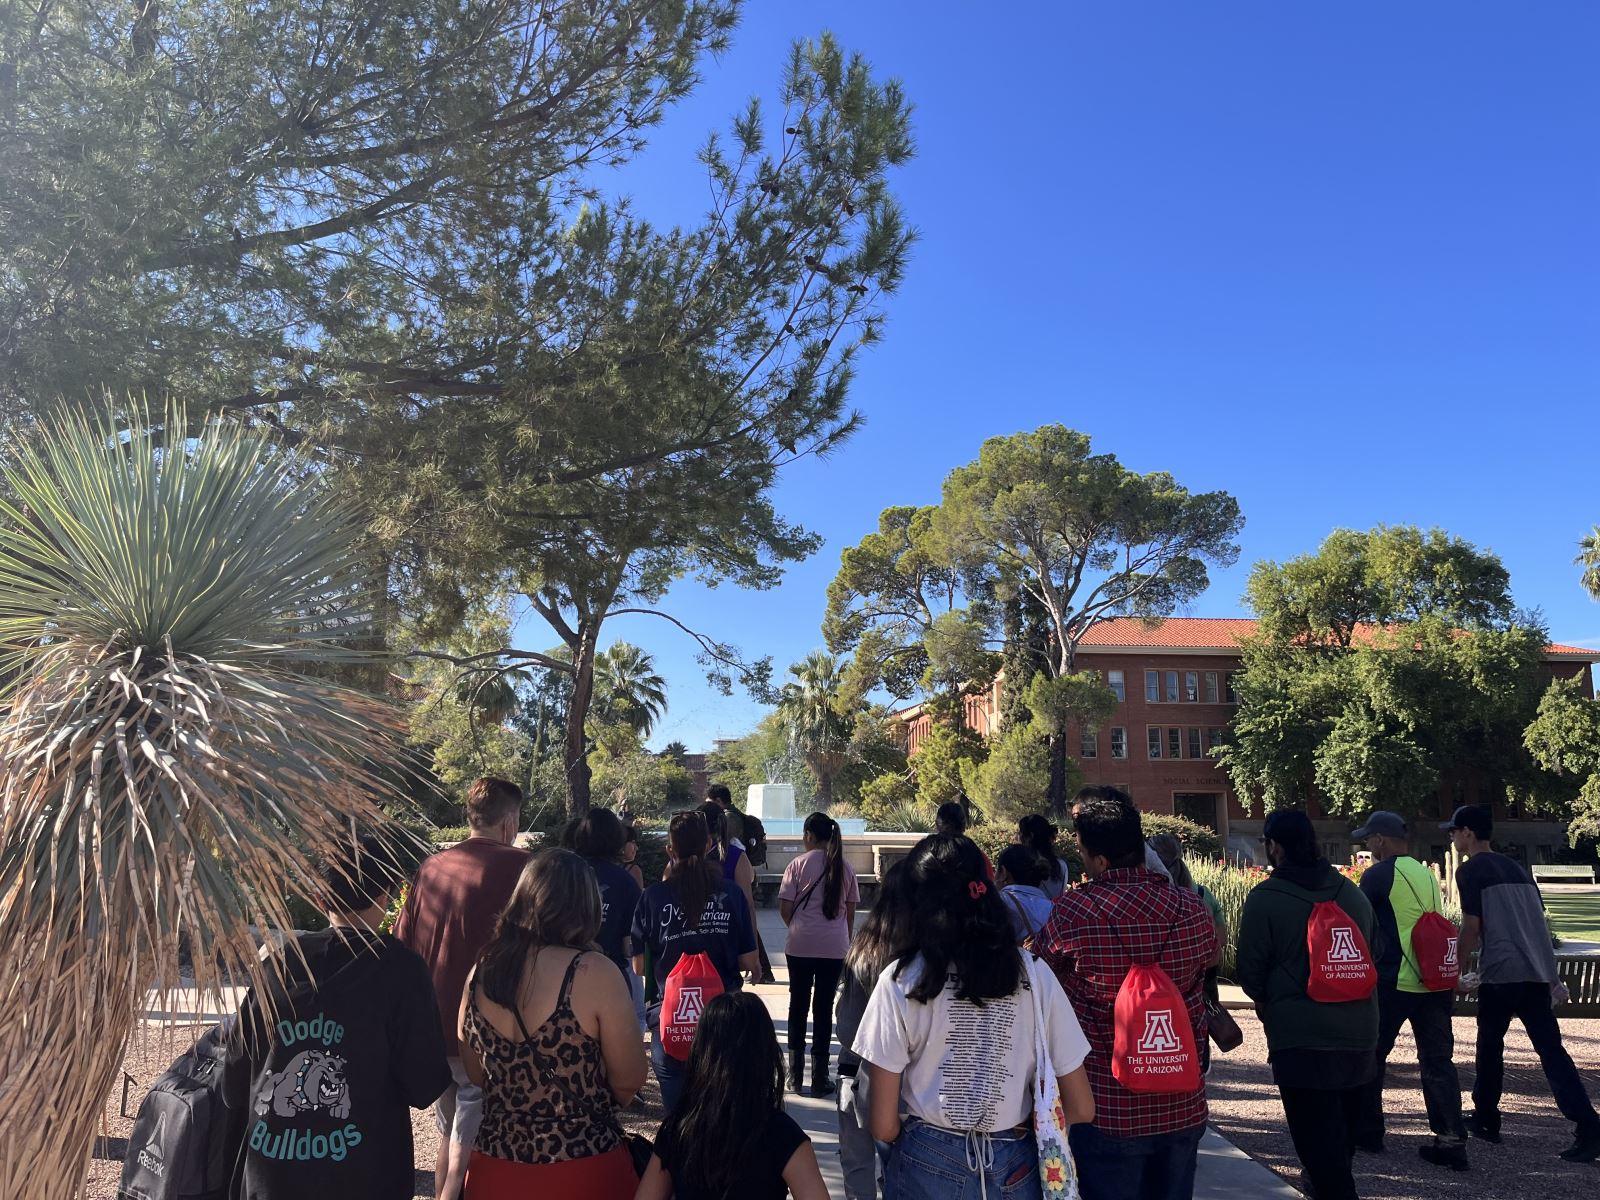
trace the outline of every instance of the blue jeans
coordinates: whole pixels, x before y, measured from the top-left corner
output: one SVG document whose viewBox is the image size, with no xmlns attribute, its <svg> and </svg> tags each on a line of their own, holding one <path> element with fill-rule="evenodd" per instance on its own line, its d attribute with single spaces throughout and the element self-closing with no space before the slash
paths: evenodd
<svg viewBox="0 0 1600 1200">
<path fill-rule="evenodd" d="M 1108 1135 L 1092 1125 L 1072 1125 L 1069 1136 L 1084 1200 L 1193 1200 L 1198 1148 L 1206 1126 L 1154 1135 L 1123 1137 Z"/>
<path fill-rule="evenodd" d="M 664 1114 L 670 1114 L 675 1108 L 682 1094 L 688 1064 L 665 1053 L 661 1038 L 660 1027 L 659 1005 L 652 1005 L 648 1017 L 651 1036 L 651 1058 L 653 1070 L 660 1088 Z"/>
<path fill-rule="evenodd" d="M 885 1181 L 885 1200 L 977 1200 L 984 1195 L 997 1200 L 1039 1200 L 1041 1195 L 1036 1142 L 1032 1133 L 992 1135 L 986 1142 L 993 1161 L 984 1167 L 982 1143 L 974 1144 L 966 1134 L 951 1132 L 909 1118 L 898 1140 L 891 1147 Z"/>
</svg>

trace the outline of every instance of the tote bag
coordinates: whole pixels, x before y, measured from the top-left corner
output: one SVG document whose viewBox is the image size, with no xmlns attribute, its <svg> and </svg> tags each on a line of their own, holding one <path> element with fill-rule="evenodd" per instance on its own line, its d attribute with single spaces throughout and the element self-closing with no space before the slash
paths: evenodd
<svg viewBox="0 0 1600 1200">
<path fill-rule="evenodd" d="M 1027 960 L 1029 971 L 1029 988 L 1032 998 L 1035 1019 L 1036 1061 L 1034 1095 L 1034 1118 L 1038 1155 L 1038 1166 L 1043 1200 L 1080 1200 L 1078 1177 L 1068 1142 L 1068 1129 L 1056 1075 L 1049 1051 L 1041 987 L 1033 964 L 1038 960 Z"/>
</svg>

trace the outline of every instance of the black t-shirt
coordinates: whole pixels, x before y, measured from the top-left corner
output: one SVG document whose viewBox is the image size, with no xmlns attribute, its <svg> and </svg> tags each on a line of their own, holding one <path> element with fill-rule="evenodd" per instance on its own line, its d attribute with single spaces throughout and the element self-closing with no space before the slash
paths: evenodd
<svg viewBox="0 0 1600 1200">
<path fill-rule="evenodd" d="M 631 928 L 636 953 L 648 946 L 653 950 L 656 981 L 662 988 L 673 967 L 684 953 L 705 953 L 712 959 L 722 978 L 725 991 L 740 988 L 739 957 L 756 949 L 755 937 L 743 891 L 734 882 L 723 880 L 707 901 L 697 927 L 687 929 L 674 882 L 666 881 L 643 890 Z"/>
<path fill-rule="evenodd" d="M 231 1035 L 224 1093 L 230 1106 L 244 1109 L 245 1147 L 234 1173 L 231 1195 L 238 1200 L 305 1200 L 326 1195 L 344 1200 L 409 1200 L 414 1191 L 411 1109 L 429 1106 L 451 1082 L 431 978 L 421 958 L 390 936 L 333 929 L 300 937 L 303 965 L 294 953 L 285 954 L 286 976 L 269 1015 L 254 991 L 247 995 Z"/>
<path fill-rule="evenodd" d="M 743 1200 L 783 1200 L 789 1194 L 782 1174 L 794 1152 L 811 1139 L 786 1112 L 779 1110 L 771 1114 L 763 1130 L 749 1141 L 739 1156 L 732 1187 L 722 1195 L 716 1195 L 682 1178 L 682 1162 L 676 1144 L 665 1134 L 657 1143 L 657 1152 L 663 1166 L 672 1177 L 674 1200 L 728 1200 L 733 1197 Z"/>
<path fill-rule="evenodd" d="M 602 905 L 602 924 L 597 940 L 600 950 L 620 966 L 625 975 L 631 975 L 631 967 L 624 949 L 642 890 L 639 885 L 621 865 L 605 859 L 591 858 L 586 860 L 594 871 L 600 890 Z"/>
</svg>

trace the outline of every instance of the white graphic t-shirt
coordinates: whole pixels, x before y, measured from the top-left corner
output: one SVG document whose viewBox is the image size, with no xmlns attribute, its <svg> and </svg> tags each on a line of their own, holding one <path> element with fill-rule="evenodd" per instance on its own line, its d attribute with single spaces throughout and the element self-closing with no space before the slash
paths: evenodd
<svg viewBox="0 0 1600 1200">
<path fill-rule="evenodd" d="M 1058 1076 L 1080 1068 L 1090 1048 L 1063 989 L 1048 966 L 1026 953 L 1026 985 L 1010 997 L 977 1004 L 956 998 L 956 979 L 951 975 L 941 993 L 927 1004 L 908 998 L 924 966 L 920 957 L 913 959 L 899 980 L 894 962 L 881 975 L 868 1002 L 853 1048 L 857 1056 L 885 1070 L 901 1073 L 901 1110 L 932 1125 L 956 1131 L 998 1132 L 1031 1122 L 1035 1065 L 1034 1008 L 1027 985 L 1040 989 L 1052 1066 Z"/>
</svg>

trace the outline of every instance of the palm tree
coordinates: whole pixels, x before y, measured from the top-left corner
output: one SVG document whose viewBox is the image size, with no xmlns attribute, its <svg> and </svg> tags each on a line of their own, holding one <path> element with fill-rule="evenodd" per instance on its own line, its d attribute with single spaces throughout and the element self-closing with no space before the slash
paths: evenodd
<svg viewBox="0 0 1600 1200">
<path fill-rule="evenodd" d="M 1580 553 L 1574 563 L 1585 568 L 1581 577 L 1581 584 L 1595 600 L 1600 600 L 1600 525 L 1596 525 L 1591 532 L 1580 539 L 1579 543 Z"/>
<path fill-rule="evenodd" d="M 179 939 L 189 944 L 200 1002 L 215 996 L 226 975 L 266 983 L 250 926 L 289 928 L 287 893 L 310 885 L 313 858 L 346 840 L 355 824 L 383 829 L 378 801 L 396 795 L 384 778 L 404 778 L 399 726 L 388 704 L 340 682 L 372 668 L 375 659 L 353 648 L 367 631 L 358 520 L 349 508 L 303 482 L 307 465 L 280 451 L 269 432 L 215 419 L 193 427 L 177 404 L 152 415 L 138 405 L 125 423 L 104 410 L 42 419 L 0 469 L 0 960 L 8 964 L 0 996 L 0 1159 L 0 1195 L 62 1200 L 79 1193 L 95 1128 L 138 1014 L 177 988 Z"/>
<path fill-rule="evenodd" d="M 626 726 L 641 740 L 646 739 L 667 708 L 665 679 L 655 672 L 652 656 L 638 647 L 619 640 L 597 657 L 595 664 L 595 696 L 592 708 L 600 718 L 600 723 Z"/>
<path fill-rule="evenodd" d="M 835 778 L 850 759 L 851 721 L 837 710 L 844 675 L 842 667 L 834 656 L 818 650 L 788 669 L 795 681 L 785 685 L 780 695 L 778 710 L 793 751 L 801 757 L 816 779 L 818 800 L 823 809 L 831 805 Z"/>
</svg>

